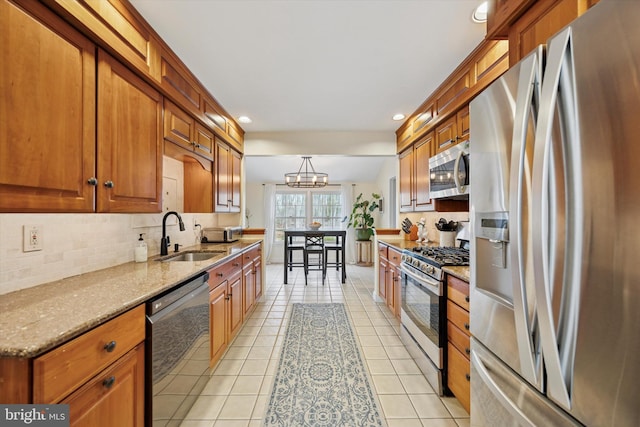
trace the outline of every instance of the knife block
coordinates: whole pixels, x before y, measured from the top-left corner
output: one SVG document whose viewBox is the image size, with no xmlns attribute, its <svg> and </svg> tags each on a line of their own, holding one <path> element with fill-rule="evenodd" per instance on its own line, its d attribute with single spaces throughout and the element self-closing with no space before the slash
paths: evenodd
<svg viewBox="0 0 640 427">
<path fill-rule="evenodd" d="M 418 240 L 418 229 L 417 225 L 412 225 L 410 228 L 410 232 L 409 234 L 405 234 L 405 240 L 411 241 L 415 241 Z"/>
</svg>

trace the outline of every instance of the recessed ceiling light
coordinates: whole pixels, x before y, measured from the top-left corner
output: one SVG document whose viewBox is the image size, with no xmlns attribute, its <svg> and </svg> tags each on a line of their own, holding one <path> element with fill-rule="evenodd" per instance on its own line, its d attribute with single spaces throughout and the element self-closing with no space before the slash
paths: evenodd
<svg viewBox="0 0 640 427">
<path fill-rule="evenodd" d="M 478 23 L 483 23 L 487 21 L 488 2 L 486 1 L 482 3 L 473 11 L 472 18 L 473 22 Z"/>
<path fill-rule="evenodd" d="M 239 118 L 238 116 L 238 121 L 241 123 L 245 124 L 252 123 L 252 119 L 250 117 L 246 116 L 240 116 Z"/>
<path fill-rule="evenodd" d="M 391 118 L 395 121 L 399 121 L 405 119 L 405 115 L 400 113 L 396 114 Z"/>
</svg>

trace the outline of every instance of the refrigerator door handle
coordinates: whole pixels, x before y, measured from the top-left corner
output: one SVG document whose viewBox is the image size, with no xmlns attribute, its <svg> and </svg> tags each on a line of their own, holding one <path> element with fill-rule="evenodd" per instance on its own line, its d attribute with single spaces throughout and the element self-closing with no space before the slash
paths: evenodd
<svg viewBox="0 0 640 427">
<path fill-rule="evenodd" d="M 533 228 L 537 231 L 533 237 L 533 255 L 535 286 L 540 335 L 546 370 L 547 392 L 549 397 L 567 410 L 571 410 L 571 400 L 578 314 L 581 249 L 580 233 L 575 232 L 581 229 L 581 218 L 575 206 L 581 204 L 581 186 L 575 184 L 581 175 L 572 154 L 571 140 L 575 138 L 575 91 L 573 79 L 573 63 L 571 43 L 571 26 L 554 37 L 549 46 L 534 147 L 533 194 Z M 559 231 L 550 221 L 552 209 L 566 209 L 567 215 Z M 558 120 L 562 120 L 560 142 L 553 141 L 553 127 L 556 110 L 558 110 Z M 561 157 L 563 171 L 557 171 L 551 167 L 552 160 L 558 166 L 555 156 Z M 556 198 L 560 198 L 560 205 L 555 206 Z M 558 175 L 563 182 L 555 182 Z M 557 314 L 557 324 L 554 316 L 554 308 Z M 563 144 L 560 151 L 556 143 Z M 553 221 L 559 221 L 554 214 Z"/>
<path fill-rule="evenodd" d="M 512 145 L 510 179 L 510 188 L 515 189 L 515 194 L 510 199 L 511 224 L 510 225 L 513 295 L 514 317 L 517 334 L 519 358 L 522 376 L 532 384 L 540 385 L 540 380 L 536 367 L 536 361 L 537 357 L 533 340 L 535 319 L 530 319 L 529 308 L 530 303 L 535 300 L 534 295 L 529 296 L 527 292 L 527 279 L 525 270 L 527 262 L 526 256 L 532 256 L 528 251 L 526 255 L 523 246 L 523 240 L 532 238 L 530 230 L 523 230 L 522 226 L 527 226 L 527 221 L 523 221 L 523 193 L 525 184 L 530 195 L 530 180 L 525 178 L 530 177 L 531 169 L 525 164 L 527 157 L 527 141 L 529 118 L 534 114 L 538 98 L 537 92 L 541 75 L 539 57 L 542 53 L 540 48 L 536 53 L 526 57 L 521 63 L 518 85 L 518 96 L 516 101 Z M 530 212 L 526 212 L 527 218 L 531 218 Z"/>
<path fill-rule="evenodd" d="M 494 396 L 507 411 L 517 420 L 519 425 L 523 427 L 537 427 L 522 411 L 500 388 L 496 383 L 488 370 L 478 355 L 477 352 L 472 350 L 471 355 L 471 362 L 475 367 L 480 378 Z"/>
</svg>

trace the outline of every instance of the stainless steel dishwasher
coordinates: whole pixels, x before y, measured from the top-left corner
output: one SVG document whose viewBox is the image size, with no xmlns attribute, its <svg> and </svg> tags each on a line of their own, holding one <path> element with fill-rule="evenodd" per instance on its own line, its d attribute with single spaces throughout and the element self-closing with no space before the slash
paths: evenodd
<svg viewBox="0 0 640 427">
<path fill-rule="evenodd" d="M 209 344 L 210 338 L 208 296 L 208 273 L 204 273 L 149 301 L 146 307 L 147 316 L 146 353 L 146 427 L 153 427 L 180 424 L 206 384 L 209 376 Z"/>
</svg>

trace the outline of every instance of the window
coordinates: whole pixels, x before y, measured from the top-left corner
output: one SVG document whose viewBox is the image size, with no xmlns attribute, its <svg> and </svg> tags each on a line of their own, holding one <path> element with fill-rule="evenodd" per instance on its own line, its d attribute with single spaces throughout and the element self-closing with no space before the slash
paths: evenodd
<svg viewBox="0 0 640 427">
<path fill-rule="evenodd" d="M 340 191 L 309 191 L 286 191 L 276 192 L 275 199 L 275 230 L 274 237 L 275 241 L 283 241 L 285 229 L 304 229 L 312 222 L 316 221 L 321 223 L 323 228 L 336 229 L 342 228 L 343 217 L 342 212 L 342 199 Z"/>
</svg>

